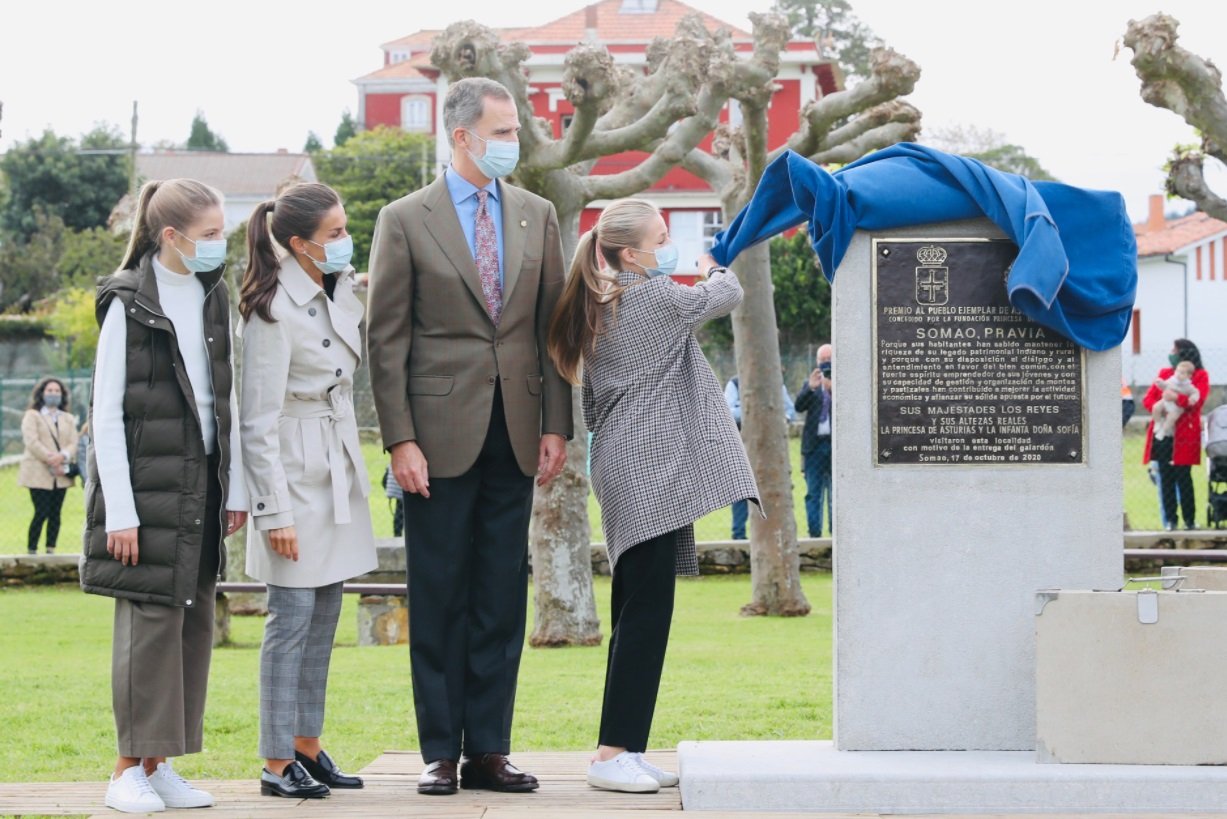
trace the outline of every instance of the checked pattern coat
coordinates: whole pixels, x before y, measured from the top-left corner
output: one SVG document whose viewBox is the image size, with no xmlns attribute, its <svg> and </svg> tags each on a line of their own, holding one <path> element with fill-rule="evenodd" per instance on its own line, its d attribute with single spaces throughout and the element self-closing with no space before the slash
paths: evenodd
<svg viewBox="0 0 1227 819">
<path fill-rule="evenodd" d="M 689 288 L 665 276 L 644 280 L 635 273 L 619 272 L 618 284 L 626 288 L 616 305 L 605 306 L 604 331 L 584 360 L 582 390 L 584 421 L 593 435 L 591 454 L 591 484 L 600 504 L 611 569 L 616 572 L 617 559 L 634 545 L 679 529 L 676 571 L 682 575 L 698 575 L 693 521 L 743 498 L 761 505 L 757 486 L 739 433 L 724 400 L 722 390 L 693 333 L 701 323 L 731 313 L 744 294 L 734 272 L 716 268 L 709 280 Z"/>
</svg>

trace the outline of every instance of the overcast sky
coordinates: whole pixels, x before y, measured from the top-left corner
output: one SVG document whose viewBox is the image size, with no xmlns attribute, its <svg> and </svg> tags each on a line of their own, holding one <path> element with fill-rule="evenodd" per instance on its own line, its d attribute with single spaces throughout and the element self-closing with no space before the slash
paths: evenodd
<svg viewBox="0 0 1227 819">
<path fill-rule="evenodd" d="M 114 123 L 126 132 L 133 99 L 140 101 L 139 142 L 185 141 L 194 112 L 200 108 L 234 151 L 300 150 L 310 129 L 318 132 L 329 146 L 343 108 L 357 113 L 357 91 L 350 81 L 381 66 L 379 44 L 423 28 L 439 28 L 466 16 L 492 26 L 538 25 L 582 7 L 584 0 L 533 0 L 529 3 L 483 0 L 450 3 L 352 1 L 336 4 L 252 0 L 181 4 L 138 0 L 22 2 L 0 10 L 0 101 L 4 102 L 0 151 L 47 128 L 75 136 L 98 122 Z M 1034 0 L 1023 2 L 852 0 L 857 14 L 889 44 L 919 63 L 923 74 L 911 101 L 922 110 L 927 129 L 966 124 L 995 130 L 1022 146 L 1063 182 L 1122 191 L 1135 221 L 1145 217 L 1147 194 L 1161 192 L 1161 167 L 1174 143 L 1194 141 L 1192 131 L 1177 115 L 1142 103 L 1127 48 L 1113 61 L 1113 49 L 1129 20 L 1163 10 L 1180 20 L 1182 45 L 1227 67 L 1227 3 L 1217 0 Z M 748 27 L 747 12 L 768 10 L 772 0 L 694 0 L 693 5 L 729 22 Z M 1227 190 L 1227 172 L 1213 176 L 1220 191 Z"/>
</svg>

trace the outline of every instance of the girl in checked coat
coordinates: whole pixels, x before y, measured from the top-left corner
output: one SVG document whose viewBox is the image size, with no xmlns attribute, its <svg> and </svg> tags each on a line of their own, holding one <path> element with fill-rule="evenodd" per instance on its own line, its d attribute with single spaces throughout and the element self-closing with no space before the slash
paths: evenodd
<svg viewBox="0 0 1227 819">
<path fill-rule="evenodd" d="M 353 404 L 353 375 L 360 362 L 363 307 L 353 292 L 352 240 L 346 230 L 346 215 L 336 192 L 324 184 L 298 184 L 255 209 L 248 227 L 249 264 L 242 285 L 243 347 L 241 433 L 253 524 L 248 533 L 247 573 L 268 584 L 268 616 L 261 655 L 260 688 L 260 753 L 267 761 L 260 780 L 262 794 L 294 798 L 324 798 L 332 788 L 362 788 L 362 779 L 343 773 L 321 747 L 327 676 L 345 580 L 375 569 L 377 562 L 368 504 L 369 482 L 360 449 Z M 274 238 L 286 255 L 280 259 L 273 246 Z"/>
<path fill-rule="evenodd" d="M 581 238 L 549 335 L 549 351 L 560 373 L 574 383 L 582 383 L 583 414 L 592 436 L 591 479 L 600 506 L 613 577 L 611 637 L 598 749 L 587 776 L 590 786 L 628 792 L 652 792 L 678 783 L 678 777 L 647 763 L 641 755 L 646 748 L 666 649 L 674 599 L 675 574 L 698 575 L 693 521 L 743 498 L 759 502 L 757 487 L 738 432 L 717 381 L 694 335 L 696 326 L 729 313 L 741 302 L 742 290 L 735 274 L 706 257 L 699 263 L 708 278 L 691 288 L 671 280 L 678 256 L 659 211 L 649 203 L 628 199 L 609 204 L 593 229 Z"/>
</svg>

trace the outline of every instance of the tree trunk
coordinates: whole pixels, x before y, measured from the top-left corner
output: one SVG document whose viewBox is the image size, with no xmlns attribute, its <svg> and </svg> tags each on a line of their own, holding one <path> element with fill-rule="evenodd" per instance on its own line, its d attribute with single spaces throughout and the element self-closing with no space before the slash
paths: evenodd
<svg viewBox="0 0 1227 819">
<path fill-rule="evenodd" d="M 561 474 L 550 485 L 536 490 L 530 532 L 530 546 L 533 563 L 535 622 L 529 645 L 536 647 L 600 644 L 602 637 L 594 599 L 591 554 L 591 533 L 588 515 L 589 483 L 587 469 L 588 448 L 586 428 L 583 423 L 580 394 L 577 388 L 573 394 L 574 438 L 567 446 L 567 461 Z M 565 259 L 571 259 L 578 241 L 579 210 L 559 209 L 558 217 Z"/>
<path fill-rule="evenodd" d="M 743 437 L 767 515 L 766 520 L 752 513 L 750 522 L 752 599 L 741 611 L 743 615 L 805 616 L 812 610 L 800 585 L 799 553 L 792 490 L 792 473 L 782 395 L 784 387 L 774 306 L 768 243 L 763 242 L 741 253 L 734 264 L 745 291 L 744 301 L 732 316 L 736 360 L 741 396 Z M 726 209 L 726 225 L 736 215 L 736 209 Z"/>
</svg>

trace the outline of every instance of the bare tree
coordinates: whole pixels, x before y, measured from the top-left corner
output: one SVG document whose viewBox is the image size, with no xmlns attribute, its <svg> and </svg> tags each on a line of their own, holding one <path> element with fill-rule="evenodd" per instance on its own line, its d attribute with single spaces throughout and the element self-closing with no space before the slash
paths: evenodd
<svg viewBox="0 0 1227 819">
<path fill-rule="evenodd" d="M 720 193 L 726 225 L 748 203 L 767 165 L 789 149 L 820 163 L 848 163 L 873 150 L 913 138 L 919 133 L 920 111 L 896 98 L 912 92 L 920 70 L 912 61 L 886 48 L 873 52 L 871 77 L 856 86 L 805 104 L 799 127 L 783 146 L 771 150 L 767 143 L 767 107 L 772 95 L 781 52 L 790 37 L 786 20 L 778 15 L 751 14 L 756 41 L 753 57 L 737 65 L 729 87 L 730 97 L 738 101 L 743 116 L 740 128 L 721 128 L 710 152 L 694 148 L 682 165 L 707 181 Z M 733 265 L 743 284 L 745 299 L 732 316 L 742 407 L 744 440 L 768 516 L 751 522 L 752 599 L 741 611 L 748 615 L 804 616 L 811 610 L 800 584 L 799 560 L 786 423 L 782 403 L 783 384 L 768 246 L 764 242 L 742 252 Z"/>
<path fill-rule="evenodd" d="M 1222 74 L 1213 63 L 1177 45 L 1178 20 L 1160 12 L 1140 21 L 1129 20 L 1123 43 L 1135 52 L 1131 62 L 1142 82 L 1141 96 L 1144 101 L 1176 113 L 1200 132 L 1202 142 L 1199 149 L 1177 149 L 1168 167 L 1167 189 L 1169 193 L 1194 201 L 1201 210 L 1219 219 L 1227 221 L 1227 200 L 1208 188 L 1204 175 L 1204 160 L 1207 155 L 1227 164 L 1227 100 L 1224 96 Z"/>
</svg>

